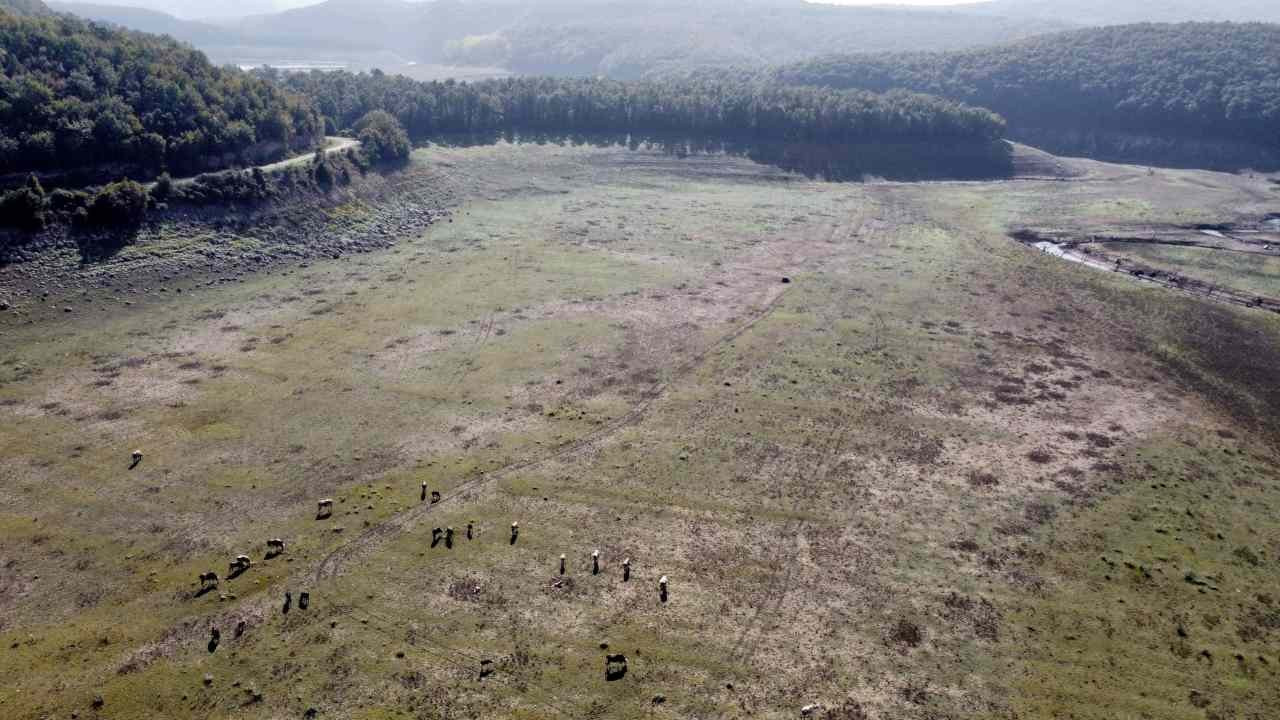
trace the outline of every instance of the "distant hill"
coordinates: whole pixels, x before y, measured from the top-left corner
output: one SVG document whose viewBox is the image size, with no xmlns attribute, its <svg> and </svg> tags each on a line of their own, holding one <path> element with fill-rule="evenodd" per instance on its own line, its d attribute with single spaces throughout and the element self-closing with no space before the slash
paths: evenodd
<svg viewBox="0 0 1280 720">
<path fill-rule="evenodd" d="M 227 21 L 251 15 L 279 12 L 296 3 L 283 2 L 279 0 L 231 0 L 227 2 L 211 2 L 207 0 L 103 0 L 97 4 L 108 5 L 125 6 L 157 12 L 185 20 L 208 21 Z"/>
<path fill-rule="evenodd" d="M 919 9 L 833 6 L 798 2 L 743 2 L 736 0 L 617 2 L 558 1 L 530 4 L 518 19 L 486 35 L 471 35 L 449 44 L 447 59 L 455 63 L 501 65 L 519 73 L 600 74 L 623 78 L 644 76 L 688 67 L 769 64 L 792 61 L 835 52 L 875 52 L 901 49 L 944 50 L 997 43 L 1069 27 L 1065 22 L 1038 20 L 1016 20 Z"/>
<path fill-rule="evenodd" d="M 218 36 L 207 26 L 95 6 L 64 4 L 69 11 L 133 28 L 166 33 L 191 42 L 225 59 L 231 56 L 221 49 L 232 45 L 245 55 L 255 55 L 254 48 L 272 48 L 272 55 L 321 60 L 352 52 L 389 52 L 407 62 L 499 67 L 523 74 L 577 75 L 634 78 L 694 67 L 785 63 L 836 52 L 955 49 L 997 43 L 1072 27 L 1063 21 L 1031 18 L 1010 19 L 978 14 L 898 8 L 859 8 L 807 3 L 797 0 L 439 0 L 419 3 L 400 0 L 330 0 L 318 4 L 278 13 L 251 16 L 225 25 L 232 37 Z"/>
<path fill-rule="evenodd" d="M 15 15 L 28 16 L 33 16 L 48 15 L 52 13 L 49 7 L 41 0 L 0 0 L 0 11 L 5 11 Z"/>
<path fill-rule="evenodd" d="M 72 14 L 82 18 L 111 24 L 137 31 L 165 35 L 201 47 L 236 43 L 238 39 L 237 34 L 222 27 L 207 23 L 180 19 L 172 15 L 139 7 L 75 2 L 55 2 L 50 2 L 49 7 L 56 12 Z"/>
<path fill-rule="evenodd" d="M 1188 23 L 1183 24 L 1144 24 L 1086 29 L 1038 37 L 996 47 L 940 53 L 851 54 L 821 58 L 781 68 L 771 75 L 782 83 L 877 91 L 901 87 L 995 110 L 1008 120 L 1015 137 L 1053 129 L 1076 135 L 1106 133 L 1127 135 L 1133 143 L 1177 136 L 1209 148 L 1215 143 L 1238 143 L 1280 151 L 1280 24 Z"/>
<path fill-rule="evenodd" d="M 985 3 L 956 7 L 960 11 L 970 11 L 1012 18 L 1034 18 L 1056 20 L 1085 25 L 1104 25 L 1149 22 L 1220 21 L 1249 21 L 1280 22 L 1280 2 L 1274 0 L 993 0 Z"/>
</svg>

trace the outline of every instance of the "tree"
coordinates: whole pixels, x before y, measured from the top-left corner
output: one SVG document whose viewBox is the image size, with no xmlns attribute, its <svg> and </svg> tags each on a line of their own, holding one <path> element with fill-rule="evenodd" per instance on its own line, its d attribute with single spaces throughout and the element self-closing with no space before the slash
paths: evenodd
<svg viewBox="0 0 1280 720">
<path fill-rule="evenodd" d="M 402 162 L 408 158 L 412 148 L 408 135 L 399 121 L 388 112 L 381 110 L 373 110 L 365 115 L 357 124 L 358 137 L 367 156 L 372 162 Z"/>
</svg>

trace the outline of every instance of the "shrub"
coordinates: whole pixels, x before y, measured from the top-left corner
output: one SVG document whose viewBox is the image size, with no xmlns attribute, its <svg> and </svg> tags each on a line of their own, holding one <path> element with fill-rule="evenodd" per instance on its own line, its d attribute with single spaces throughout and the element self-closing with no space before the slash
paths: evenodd
<svg viewBox="0 0 1280 720">
<path fill-rule="evenodd" d="M 244 202 L 253 203 L 266 199 L 272 194 L 273 188 L 261 171 L 228 171 L 217 173 L 206 173 L 195 178 L 193 182 L 174 188 L 173 199 L 197 205 Z"/>
<path fill-rule="evenodd" d="M 141 222 L 145 217 L 148 199 L 148 195 L 143 185 L 131 180 L 121 180 L 104 187 L 96 193 L 89 208 L 88 219 L 93 225 L 112 226 L 135 225 Z"/>
<path fill-rule="evenodd" d="M 0 199 L 0 222 L 9 225 L 32 231 L 43 229 L 46 222 L 47 199 L 38 178 L 32 173 L 24 187 L 5 193 Z"/>
<path fill-rule="evenodd" d="M 326 189 L 333 184 L 333 173 L 326 160 L 323 150 L 317 150 L 313 164 L 314 174 L 316 182 Z"/>
<path fill-rule="evenodd" d="M 397 162 L 407 159 L 412 149 L 407 133 L 396 118 L 389 113 L 381 110 L 374 110 L 363 116 L 356 126 L 359 140 L 367 157 L 373 162 Z"/>
<path fill-rule="evenodd" d="M 172 195 L 173 187 L 173 182 L 169 172 L 164 172 L 157 178 L 156 183 L 151 192 L 152 196 L 159 200 L 163 200 L 167 199 Z"/>
<path fill-rule="evenodd" d="M 88 193 L 76 190 L 56 189 L 49 196 L 49 206 L 56 213 L 74 215 L 77 210 L 87 208 L 91 199 Z"/>
</svg>

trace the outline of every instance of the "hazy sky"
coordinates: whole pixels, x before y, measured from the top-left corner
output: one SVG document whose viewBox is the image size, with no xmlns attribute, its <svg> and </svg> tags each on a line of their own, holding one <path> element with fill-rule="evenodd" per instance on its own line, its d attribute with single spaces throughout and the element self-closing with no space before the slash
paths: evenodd
<svg viewBox="0 0 1280 720">
<path fill-rule="evenodd" d="M 943 5 L 966 4 L 976 2 L 981 0 L 898 0 L 888 3 L 883 0 L 809 0 L 812 2 L 822 2 L 831 4 L 852 5 L 883 5 L 887 4 L 929 6 Z"/>
<path fill-rule="evenodd" d="M 215 3 L 204 0 L 79 0 L 85 2 L 142 7 L 170 13 L 185 18 L 227 18 L 275 11 L 315 4 L 322 0 L 221 0 Z M 809 0 L 815 2 L 845 5 L 883 5 L 888 4 L 926 6 L 949 5 L 977 1 L 973 0 L 888 0 Z"/>
</svg>

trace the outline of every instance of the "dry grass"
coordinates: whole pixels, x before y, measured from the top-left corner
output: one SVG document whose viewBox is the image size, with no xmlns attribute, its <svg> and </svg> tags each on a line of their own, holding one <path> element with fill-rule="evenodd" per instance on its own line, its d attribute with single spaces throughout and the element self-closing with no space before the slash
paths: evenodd
<svg viewBox="0 0 1280 720">
<path fill-rule="evenodd" d="M 655 158 L 636 164 L 619 150 L 520 147 L 433 151 L 419 160 L 443 165 L 473 199 L 449 222 L 388 252 L 251 279 L 101 322 L 70 318 L 39 328 L 5 327 L 14 349 L 0 352 L 0 447 L 8 474 L 0 489 L 0 670 L 17 680 L 0 691 L 0 716 L 87 716 L 101 694 L 103 715 L 291 717 L 315 708 L 325 717 L 793 717 L 814 702 L 832 719 L 1056 716 L 1251 717 L 1279 703 L 1275 584 L 1280 535 L 1274 516 L 1278 438 L 1268 410 L 1280 328 L 1270 319 L 1161 294 L 1038 255 L 1002 239 L 1009 225 L 1111 222 L 1124 213 L 1173 221 L 1187 213 L 1184 173 L 1157 182 L 1098 164 L 1078 183 L 828 185 L 757 174 L 745 160 Z M 1190 211 L 1228 214 L 1255 202 L 1241 179 L 1211 176 Z M 245 552 L 253 569 L 197 597 L 195 576 Z M 606 654 L 627 655 L 626 678 L 606 679 Z M 267 537 L 286 537 L 286 554 L 263 560 Z M 456 543 L 431 545 L 431 529 L 452 526 Z M 335 498 L 333 518 L 314 519 L 319 497 Z M 134 446 L 147 453 L 137 469 L 126 469 Z M 420 503 L 421 482 L 444 500 Z M 661 575 L 671 579 L 667 603 L 657 595 Z"/>
</svg>

